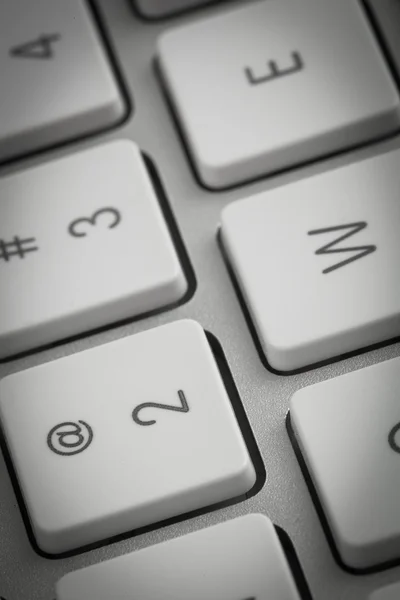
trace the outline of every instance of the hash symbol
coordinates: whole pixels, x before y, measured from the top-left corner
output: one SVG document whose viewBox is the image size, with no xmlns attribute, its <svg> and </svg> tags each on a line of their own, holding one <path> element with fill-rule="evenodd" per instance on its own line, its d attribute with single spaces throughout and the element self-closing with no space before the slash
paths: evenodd
<svg viewBox="0 0 400 600">
<path fill-rule="evenodd" d="M 9 242 L 6 242 L 0 239 L 0 259 L 4 260 L 5 262 L 9 262 L 10 258 L 14 256 L 18 256 L 20 258 L 24 258 L 26 253 L 36 251 L 40 249 L 36 246 L 28 246 L 36 241 L 34 237 L 22 239 L 17 236 L 14 236 L 13 240 Z"/>
</svg>

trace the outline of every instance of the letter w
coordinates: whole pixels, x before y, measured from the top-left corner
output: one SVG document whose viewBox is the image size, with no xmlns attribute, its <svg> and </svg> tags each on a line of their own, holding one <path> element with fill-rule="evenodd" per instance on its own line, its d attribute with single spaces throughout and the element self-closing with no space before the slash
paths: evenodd
<svg viewBox="0 0 400 600">
<path fill-rule="evenodd" d="M 354 261 L 364 257 L 373 252 L 378 248 L 374 245 L 370 245 L 335 248 L 335 246 L 344 240 L 356 234 L 367 227 L 367 222 L 357 222 L 353 223 L 309 231 L 307 235 L 315 235 L 337 231 L 348 230 L 347 232 L 317 250 L 315 254 L 319 255 L 323 254 L 344 253 L 353 253 L 353 255 L 342 261 L 334 265 L 327 268 L 322 271 L 325 274 L 329 273 Z"/>
</svg>

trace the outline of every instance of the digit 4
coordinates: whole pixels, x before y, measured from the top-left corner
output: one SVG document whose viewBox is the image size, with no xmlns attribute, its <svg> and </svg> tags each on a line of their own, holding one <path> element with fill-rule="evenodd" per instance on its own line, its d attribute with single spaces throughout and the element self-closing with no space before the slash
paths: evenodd
<svg viewBox="0 0 400 600">
<path fill-rule="evenodd" d="M 46 60 L 54 58 L 54 50 L 52 44 L 53 44 L 61 39 L 61 34 L 51 34 L 49 35 L 41 35 L 35 40 L 14 47 L 10 49 L 10 55 L 14 57 Z"/>
</svg>

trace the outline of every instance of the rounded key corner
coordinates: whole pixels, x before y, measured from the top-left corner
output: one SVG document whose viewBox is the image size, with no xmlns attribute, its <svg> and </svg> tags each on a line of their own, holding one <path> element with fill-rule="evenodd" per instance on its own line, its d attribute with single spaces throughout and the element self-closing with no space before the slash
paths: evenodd
<svg viewBox="0 0 400 600">
<path fill-rule="evenodd" d="M 259 350 L 262 354 L 263 361 L 267 368 L 276 374 L 289 375 L 304 367 L 310 363 L 302 361 L 296 360 L 297 352 L 296 348 L 288 342 L 286 344 L 280 343 L 272 343 L 269 335 L 267 340 L 267 335 L 261 331 L 267 329 L 263 326 L 259 327 L 257 317 L 250 315 L 255 331 L 257 338 L 257 343 L 259 346 Z"/>
<path fill-rule="evenodd" d="M 400 597 L 400 583 L 397 582 L 374 591 L 368 598 L 368 600 L 398 600 Z"/>
<path fill-rule="evenodd" d="M 160 11 L 154 8 L 151 9 L 147 8 L 143 8 L 143 2 L 140 0 L 132 0 L 134 9 L 137 15 L 146 22 L 153 23 L 159 21 L 166 21 L 172 18 L 178 17 L 185 13 L 195 10 L 204 5 L 210 4 L 214 0 L 199 0 L 192 2 L 186 1 L 187 7 L 183 4 L 179 5 L 175 8 L 169 9 L 167 8 Z"/>
<path fill-rule="evenodd" d="M 285 422 L 286 430 L 293 448 L 295 450 L 295 454 L 302 454 L 299 447 L 299 442 L 297 433 L 296 428 L 296 410 L 295 406 L 297 403 L 295 399 L 293 403 L 293 399 L 297 392 L 295 392 L 292 396 L 289 401 L 289 408 L 286 413 Z"/>
<path fill-rule="evenodd" d="M 101 146 L 107 146 L 112 147 L 110 146 L 125 148 L 135 152 L 135 155 L 141 155 L 140 149 L 137 143 L 129 138 L 124 136 L 108 141 L 104 142 Z"/>
<path fill-rule="evenodd" d="M 361 529 L 349 531 L 349 528 L 337 523 L 332 524 L 328 514 L 325 515 L 328 522 L 328 526 L 332 533 L 334 541 L 333 542 L 341 563 L 344 569 L 351 573 L 358 574 L 367 574 L 381 571 L 400 564 L 400 550 L 395 553 L 386 551 L 378 547 L 371 544 L 369 540 L 361 539 L 358 534 Z"/>
<path fill-rule="evenodd" d="M 206 348 L 213 352 L 212 343 L 213 340 L 209 340 L 209 335 L 214 336 L 205 329 L 201 323 L 195 319 L 188 317 L 189 318 L 184 318 L 174 322 L 170 325 L 180 323 L 182 328 L 187 331 L 190 331 L 190 334 L 197 337 L 197 338 L 201 338 L 202 342 L 208 347 Z"/>
<path fill-rule="evenodd" d="M 130 104 L 118 90 L 108 107 L 105 111 L 107 120 L 109 121 L 109 126 L 105 129 L 112 129 L 125 122 L 129 115 L 131 111 Z"/>
<path fill-rule="evenodd" d="M 175 268 L 171 278 L 172 280 L 172 286 L 174 291 L 173 295 L 177 302 L 181 302 L 187 295 L 190 291 L 190 287 L 189 282 L 183 269 L 178 257 L 177 258 Z"/>
<path fill-rule="evenodd" d="M 252 175 L 244 179 L 240 177 L 233 178 L 228 176 L 225 171 L 231 169 L 232 165 L 226 160 L 221 161 L 215 160 L 211 160 L 212 157 L 205 150 L 200 147 L 194 148 L 190 141 L 189 136 L 185 136 L 189 150 L 193 157 L 194 167 L 201 185 L 211 192 L 218 192 L 227 190 L 236 187 L 240 185 L 244 185 L 253 179 Z"/>
<path fill-rule="evenodd" d="M 277 372 L 275 373 L 289 374 L 298 369 L 304 367 L 303 361 L 299 362 L 289 358 L 283 347 L 282 347 L 281 351 L 276 351 L 276 347 L 273 349 L 269 348 L 265 348 L 262 343 L 262 349 L 264 357 L 272 371 Z M 290 349 L 290 346 L 287 347 Z"/>
<path fill-rule="evenodd" d="M 76 570 L 74 574 L 74 572 L 68 573 L 56 582 L 55 587 L 55 600 L 64 600 L 64 598 L 68 598 L 69 597 L 65 594 L 68 594 L 68 587 L 70 579 L 76 576 Z"/>
<path fill-rule="evenodd" d="M 2 397 L 2 393 L 5 393 L 10 386 L 13 387 L 13 381 L 19 378 L 29 371 L 33 368 L 28 368 L 23 371 L 19 372 L 11 373 L 6 375 L 0 379 L 0 412 L 1 414 L 1 409 L 2 403 L 6 401 Z M 0 366 L 2 362 L 7 361 L 10 355 L 12 359 L 12 355 L 7 354 L 0 358 Z"/>
<path fill-rule="evenodd" d="M 144 168 L 144 161 L 143 156 L 141 150 L 139 146 L 135 141 L 123 136 L 120 137 L 107 141 L 88 149 L 82 152 L 89 152 L 95 150 L 103 150 L 116 151 L 121 153 L 124 157 L 129 153 L 133 161 L 136 161 L 137 165 L 136 166 L 142 165 L 142 162 Z M 146 171 L 142 171 L 146 173 L 146 177 L 148 176 Z"/>
<path fill-rule="evenodd" d="M 47 527 L 43 520 L 38 517 L 38 513 L 24 493 L 20 483 L 20 478 L 15 471 L 17 490 L 17 495 L 18 501 L 26 529 L 26 533 L 33 551 L 39 556 L 51 561 L 63 558 L 79 552 L 80 548 L 79 545 L 68 547 L 59 544 L 58 540 L 62 539 L 63 532 L 53 527 Z M 12 453 L 10 457 L 12 461 Z"/>
<path fill-rule="evenodd" d="M 5 385 L 7 385 L 8 380 L 12 377 L 13 377 L 14 374 L 10 374 L 6 375 L 0 379 L 0 394 Z M 6 360 L 7 356 L 5 353 L 4 356 L 0 352 L 0 365 L 2 361 Z M 1 394 L 0 396 L 0 407 L 1 405 Z"/>
<path fill-rule="evenodd" d="M 237 476 L 241 483 L 242 484 L 244 493 L 250 492 L 257 483 L 258 477 L 254 464 L 248 450 L 247 445 L 246 447 L 245 454 L 242 467 L 238 472 Z"/>
<path fill-rule="evenodd" d="M 297 405 L 301 398 L 303 394 L 302 393 L 304 388 L 300 388 L 294 392 L 291 396 L 289 400 L 289 406 L 287 411 L 286 416 L 287 421 L 293 430 L 294 424 L 296 417 Z"/>
<path fill-rule="evenodd" d="M 362 573 L 374 568 L 379 561 L 366 561 L 363 557 L 363 548 L 365 548 L 363 544 L 357 544 L 352 537 L 348 535 L 348 530 L 341 527 L 339 532 L 336 524 L 333 525 L 328 515 L 325 510 L 325 516 L 329 528 L 332 533 L 334 545 L 344 569 L 350 572 L 357 573 Z"/>
<path fill-rule="evenodd" d="M 170 37 L 174 37 L 176 30 L 175 28 L 173 29 L 168 29 L 162 32 L 158 37 L 156 41 L 156 60 L 158 65 L 161 69 L 162 74 L 164 75 L 163 71 L 165 67 L 165 63 L 163 57 L 166 51 L 168 53 L 168 46 Z"/>
<path fill-rule="evenodd" d="M 181 128 L 194 171 L 200 185 L 208 191 L 212 193 L 216 193 L 223 192 L 238 188 L 247 186 L 255 180 L 264 180 L 271 177 L 272 173 L 267 170 L 260 173 L 253 169 L 249 169 L 245 176 L 240 174 L 243 168 L 236 158 L 232 160 L 227 156 L 221 158 L 218 154 L 218 146 L 201 145 L 200 143 L 196 145 L 193 144 L 193 133 L 186 129 L 182 123 Z M 223 210 L 234 204 L 240 203 L 240 198 L 227 206 Z M 236 173 L 232 176 L 232 172 Z"/>
<path fill-rule="evenodd" d="M 241 518 L 246 519 L 249 525 L 254 525 L 257 530 L 263 528 L 264 530 L 273 531 L 276 533 L 276 529 L 274 524 L 268 516 L 262 513 L 252 512 Z"/>
<path fill-rule="evenodd" d="M 233 201 L 229 203 L 222 209 L 221 214 L 221 224 L 223 228 L 227 226 L 231 220 L 240 217 L 240 211 L 242 206 L 244 202 L 248 204 L 250 200 L 254 198 L 260 194 L 256 194 L 249 197 L 240 198 Z M 236 217 L 236 215 L 239 211 L 239 217 Z"/>
<path fill-rule="evenodd" d="M 207 337 L 207 333 L 203 326 L 196 320 L 192 318 L 188 317 L 187 318 L 183 318 L 164 325 L 164 327 L 170 328 L 175 328 L 180 327 L 186 332 L 190 331 L 191 335 L 194 335 L 203 339 L 207 342 L 207 345 L 209 345 Z"/>
<path fill-rule="evenodd" d="M 170 16 L 174 16 L 176 14 L 175 12 L 169 15 L 167 11 L 163 13 L 157 13 L 157 10 L 154 10 L 143 8 L 143 3 L 139 0 L 131 0 L 133 10 L 137 16 L 146 22 L 153 23 L 157 21 L 161 21 L 164 20 Z"/>
<path fill-rule="evenodd" d="M 59 558 L 70 551 L 69 547 L 66 549 L 64 548 L 60 549 L 57 544 L 54 544 L 51 538 L 51 535 L 48 536 L 42 532 L 38 533 L 34 528 L 33 532 L 34 542 L 34 548 L 39 555 L 47 558 L 51 560 Z"/>
<path fill-rule="evenodd" d="M 324 348 L 316 348 L 315 340 L 309 339 L 300 339 L 287 328 L 283 319 L 274 329 L 271 326 L 271 319 L 266 320 L 262 313 L 259 313 L 259 319 L 256 314 L 252 317 L 258 335 L 263 353 L 268 364 L 275 372 L 285 374 L 297 373 L 302 370 L 308 370 L 318 363 L 325 361 L 333 361 L 340 353 L 335 351 L 327 353 Z"/>
<path fill-rule="evenodd" d="M 201 326 L 200 322 L 195 319 L 191 318 L 182 319 L 182 323 L 187 323 L 190 327 L 198 333 L 202 333 L 200 334 L 205 337 L 206 335 L 206 331 L 202 325 Z"/>
</svg>

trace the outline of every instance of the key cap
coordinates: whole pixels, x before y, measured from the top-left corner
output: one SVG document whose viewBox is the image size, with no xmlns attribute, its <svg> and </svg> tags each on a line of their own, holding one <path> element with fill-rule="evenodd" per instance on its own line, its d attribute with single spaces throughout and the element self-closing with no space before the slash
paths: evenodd
<svg viewBox="0 0 400 600">
<path fill-rule="evenodd" d="M 210 188 L 224 188 L 369 141 L 397 130 L 400 122 L 400 110 L 398 94 L 359 2 L 344 0 L 269 0 L 250 4 L 237 10 L 172 30 L 164 34 L 159 41 L 158 54 L 162 74 L 187 142 L 195 167 L 202 182 Z"/>
<path fill-rule="evenodd" d="M 398 399 L 398 391 L 400 384 L 400 360 L 398 358 L 302 389 L 294 394 L 290 403 L 290 422 L 316 490 L 342 561 L 348 566 L 358 570 L 370 568 L 400 557 L 400 488 L 398 484 L 398 476 L 400 465 L 400 407 Z"/>
<path fill-rule="evenodd" d="M 164 17 L 179 11 L 187 10 L 204 4 L 209 4 L 214 0 L 135 0 L 138 8 L 143 15 L 150 18 Z"/>
<path fill-rule="evenodd" d="M 400 597 L 400 583 L 387 586 L 377 591 L 376 591 L 370 596 L 370 600 L 398 600 Z"/>
<path fill-rule="evenodd" d="M 374 19 L 376 25 L 380 32 L 385 43 L 385 47 L 389 54 L 391 59 L 392 65 L 397 72 L 398 78 L 400 75 L 400 43 L 398 33 L 400 25 L 400 4 L 395 0 L 366 0 L 368 6 Z"/>
<path fill-rule="evenodd" d="M 194 321 L 179 321 L 8 377 L 0 382 L 0 418 L 38 546 L 47 553 L 58 554 L 246 493 L 255 483 L 255 471 L 203 329 Z"/>
<path fill-rule="evenodd" d="M 176 600 L 236 600 L 301 600 L 299 596 L 283 551 L 273 525 L 267 517 L 259 514 L 251 514 L 214 526 L 93 566 L 65 575 L 57 585 L 57 600 L 75 600 L 80 597 L 89 600 L 124 600 L 134 594 L 135 600 L 164 600 L 168 598 Z"/>
<path fill-rule="evenodd" d="M 0 8 L 0 69 L 2 80 L 2 90 L 0 110 L 0 161 L 109 127 L 122 119 L 125 112 L 124 104 L 87 3 L 80 0 L 35 0 L 2 0 Z"/>
<path fill-rule="evenodd" d="M 8 356 L 104 325 L 167 305 L 180 299 L 187 289 L 187 284 L 144 163 L 136 145 L 127 141 L 116 141 L 4 178 L 0 182 L 0 357 Z"/>
<path fill-rule="evenodd" d="M 278 371 L 288 371 L 310 365 L 375 343 L 382 342 L 400 334 L 400 285 L 396 270 L 400 260 L 400 242 L 398 232 L 400 205 L 398 201 L 400 150 L 390 153 L 269 191 L 232 204 L 222 212 L 222 241 L 246 302 L 268 363 Z"/>
</svg>

